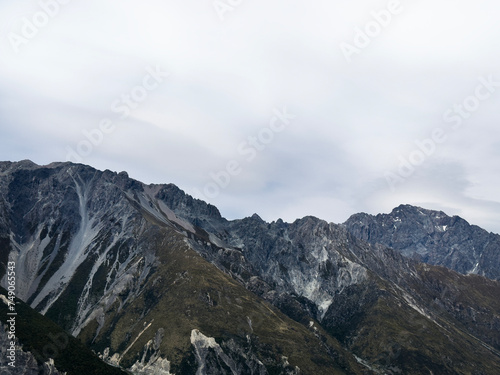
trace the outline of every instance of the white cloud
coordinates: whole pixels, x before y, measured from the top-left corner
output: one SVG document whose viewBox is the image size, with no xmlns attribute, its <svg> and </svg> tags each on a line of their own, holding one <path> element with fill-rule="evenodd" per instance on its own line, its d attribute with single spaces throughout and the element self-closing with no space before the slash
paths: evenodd
<svg viewBox="0 0 500 375">
<path fill-rule="evenodd" d="M 500 223 L 491 207 L 498 207 L 499 134 L 497 130 L 500 89 L 471 116 L 460 130 L 452 131 L 442 118 L 445 111 L 473 93 L 479 77 L 492 75 L 500 81 L 500 52 L 495 47 L 500 31 L 495 15 L 500 9 L 498 2 L 443 1 L 439 2 L 401 0 L 402 12 L 393 16 L 390 23 L 348 64 L 339 46 L 341 42 L 352 43 L 357 27 L 363 29 L 376 12 L 387 9 L 388 1 L 365 1 L 349 3 L 321 0 L 313 3 L 302 0 L 242 2 L 221 21 L 210 2 L 164 0 L 107 2 L 91 0 L 68 2 L 16 54 L 9 41 L 9 33 L 22 33 L 23 17 L 30 19 L 41 10 L 39 2 L 0 2 L 0 128 L 0 159 L 31 159 L 42 164 L 66 158 L 66 147 L 76 147 L 83 138 L 82 131 L 97 128 L 102 118 L 113 118 L 117 127 L 83 161 L 96 167 L 125 170 L 146 182 L 173 182 L 189 192 L 202 189 L 211 177 L 233 159 L 240 161 L 244 170 L 212 201 L 231 219 L 257 212 L 268 220 L 299 217 L 308 213 L 338 222 L 357 211 L 386 212 L 401 203 L 423 204 L 430 208 L 443 207 L 489 229 L 500 232 Z M 448 139 L 392 193 L 385 181 L 384 173 L 398 168 L 399 156 L 406 157 L 415 149 L 415 141 L 426 138 L 437 126 L 447 129 Z M 142 82 L 146 67 L 158 64 L 172 75 L 123 121 L 111 109 L 112 102 Z M 298 117 L 250 162 L 246 162 L 236 148 L 267 125 L 275 109 L 285 106 Z"/>
</svg>

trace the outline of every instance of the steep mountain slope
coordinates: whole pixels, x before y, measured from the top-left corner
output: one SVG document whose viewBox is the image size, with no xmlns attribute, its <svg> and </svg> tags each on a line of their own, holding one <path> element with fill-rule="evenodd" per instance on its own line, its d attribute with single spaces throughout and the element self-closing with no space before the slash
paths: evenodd
<svg viewBox="0 0 500 375">
<path fill-rule="evenodd" d="M 27 162 L 0 164 L 0 194 L 4 203 L 2 217 L 2 238 L 3 276 L 7 259 L 16 263 L 17 295 L 100 353 L 108 362 L 130 369 L 139 374 L 153 372 L 161 374 L 220 373 L 278 374 L 293 373 L 329 374 L 362 373 L 354 357 L 345 351 L 335 339 L 293 321 L 234 281 L 190 248 L 188 241 L 202 241 L 193 225 L 177 218 L 164 202 L 154 197 L 164 186 L 147 186 L 128 178 L 125 173 L 100 172 L 88 167 L 66 163 L 40 167 Z M 196 204 L 209 208 L 203 201 Z"/>
<path fill-rule="evenodd" d="M 395 249 L 407 256 L 412 257 L 426 263 L 444 266 L 463 274 L 479 274 L 495 280 L 500 280 L 500 235 L 488 232 L 476 226 L 471 225 L 461 218 L 456 216 L 451 217 L 442 212 L 428 210 L 408 205 L 401 205 L 393 210 L 390 214 L 381 214 L 374 216 L 362 213 L 353 215 L 346 221 L 345 225 L 349 231 L 357 237 L 373 244 L 378 243 Z"/>
<path fill-rule="evenodd" d="M 0 368 L 0 374 L 22 375 L 27 374 L 46 374 L 57 375 L 61 374 L 74 375 L 98 374 L 105 375 L 126 375 L 124 371 L 104 363 L 90 350 L 79 341 L 65 332 L 53 322 L 35 311 L 20 300 L 16 300 L 15 310 L 17 314 L 14 318 L 15 322 L 14 326 L 16 335 L 16 354 L 12 362 L 12 366 L 6 365 Z M 13 317 L 8 315 L 7 291 L 0 287 L 0 344 L 3 352 L 8 349 L 11 341 L 6 332 L 6 328 L 11 326 L 7 321 Z M 2 355 L 1 362 L 3 366 L 8 355 Z"/>
<path fill-rule="evenodd" d="M 281 221 L 266 223 L 256 215 L 240 220 L 226 221 L 214 206 L 192 198 L 173 185 L 145 185 L 128 177 L 125 173 L 102 172 L 86 166 L 62 162 L 41 167 L 25 160 L 18 163 L 0 163 L 0 274 L 2 285 L 6 285 L 5 264 L 9 260 L 17 263 L 17 296 L 76 336 L 108 362 L 139 374 L 421 374 L 500 374 L 499 338 L 500 284 L 477 276 L 462 276 L 447 270 L 422 264 L 380 244 L 371 245 L 353 235 L 343 226 L 308 217 L 289 223 Z M 464 293 L 473 287 L 476 293 Z"/>
<path fill-rule="evenodd" d="M 500 367 L 497 342 L 500 332 L 495 322 L 499 317 L 500 284 L 481 278 L 470 280 L 450 272 L 455 277 L 438 277 L 438 268 L 426 268 L 390 249 L 379 245 L 372 246 L 355 238 L 342 226 L 327 223 L 310 216 L 290 224 L 280 222 L 266 223 L 255 214 L 253 217 L 226 223 L 222 221 L 213 226 L 218 229 L 208 236 L 223 247 L 223 242 L 233 244 L 234 248 L 206 246 L 198 251 L 243 282 L 247 287 L 271 302 L 296 320 L 304 323 L 314 317 L 328 333 L 340 341 L 371 369 L 380 373 L 422 374 L 431 371 L 442 374 L 471 373 L 495 373 Z M 458 292 L 467 285 L 482 290 L 465 300 L 462 292 L 445 294 L 435 298 L 436 284 Z M 481 314 L 475 314 L 476 324 L 462 324 L 467 321 L 457 311 L 457 307 L 475 309 L 480 306 Z M 482 292 L 489 296 L 483 303 L 480 297 Z M 433 306 L 438 301 L 443 305 Z M 483 330 L 487 325 L 491 331 Z M 251 276 L 252 272 L 260 276 Z"/>
</svg>

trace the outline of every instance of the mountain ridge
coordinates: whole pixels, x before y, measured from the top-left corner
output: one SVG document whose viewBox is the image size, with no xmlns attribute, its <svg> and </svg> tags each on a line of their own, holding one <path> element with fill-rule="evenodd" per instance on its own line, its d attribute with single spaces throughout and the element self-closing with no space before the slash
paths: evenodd
<svg viewBox="0 0 500 375">
<path fill-rule="evenodd" d="M 449 216 L 441 211 L 433 211 L 409 205 L 400 205 L 388 214 L 371 215 L 362 213 L 352 215 L 343 225 L 357 237 L 373 244 L 378 243 L 396 249 L 406 256 L 411 257 L 423 262 L 447 267 L 463 274 L 476 273 L 496 280 L 500 280 L 500 270 L 498 266 L 500 262 L 500 235 L 485 230 L 475 225 L 470 224 L 460 216 Z"/>
<path fill-rule="evenodd" d="M 19 264 L 19 297 L 76 336 L 108 362 L 138 374 L 192 374 L 196 373 L 245 374 L 367 374 L 386 373 L 495 374 L 500 372 L 500 351 L 499 283 L 479 276 L 465 276 L 403 256 L 402 251 L 360 239 L 344 225 L 331 223 L 309 216 L 287 223 L 280 219 L 268 224 L 256 214 L 246 218 L 227 221 L 216 207 L 191 197 L 173 184 L 145 184 L 131 178 L 124 172 L 99 171 L 89 166 L 67 163 L 53 163 L 44 167 L 25 160 L 19 163 L 0 162 L 0 262 L 4 267 L 7 258 Z M 6 279 L 0 269 L 2 286 Z M 463 293 L 473 287 L 476 293 Z"/>
</svg>

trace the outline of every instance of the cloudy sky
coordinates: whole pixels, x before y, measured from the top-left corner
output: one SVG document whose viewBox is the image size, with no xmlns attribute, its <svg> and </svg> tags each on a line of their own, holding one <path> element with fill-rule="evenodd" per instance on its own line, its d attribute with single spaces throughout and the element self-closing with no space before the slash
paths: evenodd
<svg viewBox="0 0 500 375">
<path fill-rule="evenodd" d="M 495 0 L 388 1 L 288 0 L 118 1 L 74 0 L 0 1 L 0 160 L 30 159 L 39 164 L 69 160 L 116 171 L 126 170 L 130 176 L 147 183 L 175 183 L 189 194 L 217 205 L 225 217 L 232 219 L 258 213 L 263 219 L 291 221 L 310 214 L 339 224 L 355 212 L 384 213 L 404 202 L 460 216 L 489 230 L 500 233 L 500 111 L 500 26 L 498 22 L 500 4 Z"/>
</svg>

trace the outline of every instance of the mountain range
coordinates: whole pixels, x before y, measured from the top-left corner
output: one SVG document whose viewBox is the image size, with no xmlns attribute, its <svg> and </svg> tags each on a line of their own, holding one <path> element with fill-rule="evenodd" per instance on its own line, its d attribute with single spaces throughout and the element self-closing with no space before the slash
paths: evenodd
<svg viewBox="0 0 500 375">
<path fill-rule="evenodd" d="M 82 164 L 54 163 L 41 167 L 28 160 L 17 162 L 0 162 L 0 281 L 0 320 L 6 328 L 7 271 L 9 262 L 15 263 L 18 316 L 16 331 L 19 364 L 12 374 L 52 373 L 87 374 L 127 373 L 144 375 L 195 374 L 453 374 L 496 375 L 500 373 L 500 237 L 443 213 L 402 204 L 389 215 L 355 214 L 343 224 L 334 224 L 309 216 L 288 224 L 281 220 L 266 222 L 256 215 L 238 220 L 227 221 L 214 206 L 192 197 L 173 184 L 149 185 L 136 181 L 123 172 L 101 171 Z"/>
</svg>

